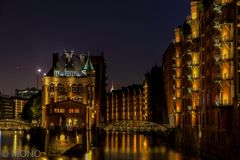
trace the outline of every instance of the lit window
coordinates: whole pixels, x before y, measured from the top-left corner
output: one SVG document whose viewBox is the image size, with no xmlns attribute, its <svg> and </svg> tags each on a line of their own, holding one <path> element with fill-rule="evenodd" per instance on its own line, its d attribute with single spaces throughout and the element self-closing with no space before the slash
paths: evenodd
<svg viewBox="0 0 240 160">
<path fill-rule="evenodd" d="M 79 109 L 75 109 L 75 113 L 80 113 L 80 110 Z"/>
<path fill-rule="evenodd" d="M 58 108 L 54 108 L 54 113 L 59 113 L 59 109 Z"/>
<path fill-rule="evenodd" d="M 69 113 L 74 113 L 74 109 L 72 108 L 70 108 L 69 111 Z"/>
<path fill-rule="evenodd" d="M 65 109 L 61 109 L 60 108 L 59 113 L 65 113 Z"/>
</svg>

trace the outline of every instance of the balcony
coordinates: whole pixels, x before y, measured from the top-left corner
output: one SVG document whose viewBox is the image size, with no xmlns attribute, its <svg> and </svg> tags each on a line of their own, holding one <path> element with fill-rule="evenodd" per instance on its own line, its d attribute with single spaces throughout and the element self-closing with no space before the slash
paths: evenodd
<svg viewBox="0 0 240 160">
<path fill-rule="evenodd" d="M 222 47 L 222 45 L 220 41 L 220 37 L 218 36 L 217 35 L 214 39 L 214 47 L 221 49 Z"/>
<path fill-rule="evenodd" d="M 219 3 L 219 2 L 214 1 L 214 6 L 213 10 L 218 14 L 222 14 L 222 7 Z"/>
<path fill-rule="evenodd" d="M 192 79 L 199 79 L 199 75 L 194 75 L 193 74 Z"/>
<path fill-rule="evenodd" d="M 218 18 L 216 19 L 215 19 L 213 28 L 214 28 L 219 31 L 222 31 L 221 25 Z"/>
<path fill-rule="evenodd" d="M 187 61 L 187 66 L 191 66 L 192 65 L 192 61 L 190 60 Z"/>
<path fill-rule="evenodd" d="M 233 107 L 233 103 L 229 100 L 215 100 L 215 105 L 214 103 L 215 106 L 220 108 L 221 109 L 227 109 L 229 107 Z"/>
<path fill-rule="evenodd" d="M 220 60 L 225 61 L 231 61 L 233 59 L 233 55 L 231 54 L 224 54 L 223 56 L 222 54 L 222 59 Z"/>
<path fill-rule="evenodd" d="M 174 86 L 173 84 L 172 86 L 175 91 L 176 87 L 175 84 Z"/>
<path fill-rule="evenodd" d="M 216 61 L 217 63 L 220 61 L 220 57 L 221 57 L 219 53 L 218 53 L 214 54 L 215 63 Z"/>
<path fill-rule="evenodd" d="M 193 61 L 192 65 L 194 66 L 198 66 L 199 64 L 199 62 L 197 61 Z"/>
<path fill-rule="evenodd" d="M 217 73 L 214 78 L 214 80 L 217 84 L 218 83 L 222 80 L 222 77 L 220 73 Z"/>
<path fill-rule="evenodd" d="M 187 54 L 191 56 L 192 54 L 192 52 L 189 48 L 187 51 Z"/>
<path fill-rule="evenodd" d="M 187 106 L 188 111 L 191 111 L 192 110 L 192 106 L 190 105 Z"/>
<path fill-rule="evenodd" d="M 222 79 L 225 80 L 232 80 L 233 78 L 234 77 L 230 74 L 228 75 L 223 75 Z"/>
<path fill-rule="evenodd" d="M 192 41 L 192 35 L 190 33 L 188 36 L 187 34 L 187 39 L 188 41 Z"/>
<path fill-rule="evenodd" d="M 187 75 L 188 80 L 192 81 L 192 76 L 191 75 Z"/>
<path fill-rule="evenodd" d="M 196 105 L 192 107 L 192 111 L 196 111 L 195 112 L 199 111 L 199 104 L 196 104 Z"/>
<path fill-rule="evenodd" d="M 199 90 L 199 88 L 197 87 L 193 87 L 192 93 L 193 92 L 198 92 Z"/>
</svg>

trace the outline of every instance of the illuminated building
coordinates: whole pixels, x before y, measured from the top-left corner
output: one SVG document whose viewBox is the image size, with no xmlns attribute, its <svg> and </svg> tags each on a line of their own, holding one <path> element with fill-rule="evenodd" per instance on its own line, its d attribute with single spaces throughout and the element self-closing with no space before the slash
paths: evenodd
<svg viewBox="0 0 240 160">
<path fill-rule="evenodd" d="M 15 111 L 14 114 L 15 114 L 14 118 L 17 119 L 21 117 L 21 114 L 25 105 L 29 99 L 25 98 L 17 97 L 11 97 L 11 99 L 12 99 L 14 103 L 14 107 Z"/>
<path fill-rule="evenodd" d="M 14 103 L 10 97 L 6 96 L 0 96 L 0 119 L 14 119 L 15 117 Z"/>
<path fill-rule="evenodd" d="M 175 117 L 174 112 L 174 100 L 173 98 L 174 90 L 172 89 L 176 88 L 175 83 L 175 82 L 173 79 L 173 75 L 174 71 L 172 67 L 172 63 L 173 65 L 175 61 L 174 62 L 175 57 L 174 57 L 175 51 L 175 48 L 173 43 L 171 43 L 168 47 L 163 56 L 162 64 L 163 66 L 163 77 L 165 89 L 165 93 L 167 102 L 167 107 L 169 123 L 170 126 L 173 127 L 175 126 L 174 117 Z M 174 58 L 173 60 L 173 56 Z"/>
<path fill-rule="evenodd" d="M 15 97 L 25 98 L 29 99 L 32 95 L 39 93 L 40 90 L 35 88 L 28 88 L 24 89 L 16 89 L 15 92 Z"/>
<path fill-rule="evenodd" d="M 17 119 L 20 118 L 20 114 L 21 114 L 26 103 L 30 98 L 31 96 L 40 92 L 41 91 L 35 88 L 27 88 L 25 89 L 21 89 L 23 90 L 17 89 L 15 91 L 15 96 L 10 98 L 14 101 L 15 107 L 14 106 L 15 110 L 15 117 L 13 117 Z"/>
<path fill-rule="evenodd" d="M 191 15 L 187 17 L 185 23 L 175 29 L 175 39 L 173 44 L 175 49 L 173 56 L 175 62 L 172 66 L 174 71 L 173 76 L 174 83 L 172 88 L 173 94 L 174 111 L 176 130 L 176 140 L 185 147 L 211 154 L 217 154 L 223 156 L 233 154 L 232 148 L 237 149 L 240 143 L 239 106 L 240 85 L 239 44 L 239 24 L 240 2 L 232 0 L 191 0 Z M 172 54 L 172 51 L 165 54 Z"/>
<path fill-rule="evenodd" d="M 103 52 L 102 52 L 100 56 L 90 56 L 92 64 L 95 70 L 95 107 L 96 115 L 95 120 L 96 118 L 96 124 L 98 125 L 105 122 L 106 120 L 106 76 L 105 74 L 106 70 L 106 66 L 104 57 Z"/>
<path fill-rule="evenodd" d="M 124 87 L 120 90 L 113 90 L 109 93 L 107 95 L 107 118 L 107 122 L 125 120 L 143 120 L 143 113 L 144 115 L 143 106 L 143 97 L 142 92 L 143 90 L 141 85 L 131 85 L 133 86 Z"/>
<path fill-rule="evenodd" d="M 107 118 L 107 122 L 117 121 L 124 120 L 142 120 L 154 122 L 159 123 L 166 123 L 167 113 L 164 96 L 165 96 L 162 77 L 162 68 L 154 66 L 149 73 L 145 74 L 144 80 L 142 85 L 132 85 L 127 87 L 123 87 L 118 90 L 111 90 L 111 92 L 107 94 L 107 108 L 106 112 Z"/>
<path fill-rule="evenodd" d="M 75 55 L 73 51 L 65 51 L 63 55 L 59 58 L 57 53 L 53 54 L 53 66 L 47 75 L 42 78 L 42 83 L 43 87 L 42 92 L 42 126 L 45 128 L 57 126 L 63 126 L 69 128 L 80 127 L 80 128 L 84 127 L 89 128 L 96 122 L 95 118 L 97 113 L 95 101 L 95 72 L 90 56 L 82 55 L 79 56 Z"/>
</svg>

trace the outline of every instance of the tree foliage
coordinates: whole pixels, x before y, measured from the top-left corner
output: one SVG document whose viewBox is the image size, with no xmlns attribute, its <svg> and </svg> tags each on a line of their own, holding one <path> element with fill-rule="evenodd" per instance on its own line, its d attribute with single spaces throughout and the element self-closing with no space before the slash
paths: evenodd
<svg viewBox="0 0 240 160">
<path fill-rule="evenodd" d="M 36 94 L 35 94 L 32 96 L 31 97 L 25 105 L 22 112 L 21 117 L 22 119 L 26 121 L 31 122 L 34 120 L 37 120 L 35 121 L 40 122 L 41 120 L 41 108 L 42 104 L 41 106 L 42 100 L 42 93 L 40 92 Z"/>
</svg>

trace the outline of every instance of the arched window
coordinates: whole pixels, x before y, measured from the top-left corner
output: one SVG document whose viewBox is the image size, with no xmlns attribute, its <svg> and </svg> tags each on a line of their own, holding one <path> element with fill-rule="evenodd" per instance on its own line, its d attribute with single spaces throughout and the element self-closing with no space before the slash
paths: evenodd
<svg viewBox="0 0 240 160">
<path fill-rule="evenodd" d="M 50 92 L 54 92 L 54 84 L 50 84 L 49 89 Z"/>
<path fill-rule="evenodd" d="M 77 89 L 76 84 L 73 84 L 72 87 L 72 92 L 77 92 Z"/>
<path fill-rule="evenodd" d="M 78 84 L 78 92 L 81 93 L 82 93 L 83 89 L 82 84 Z"/>
</svg>

